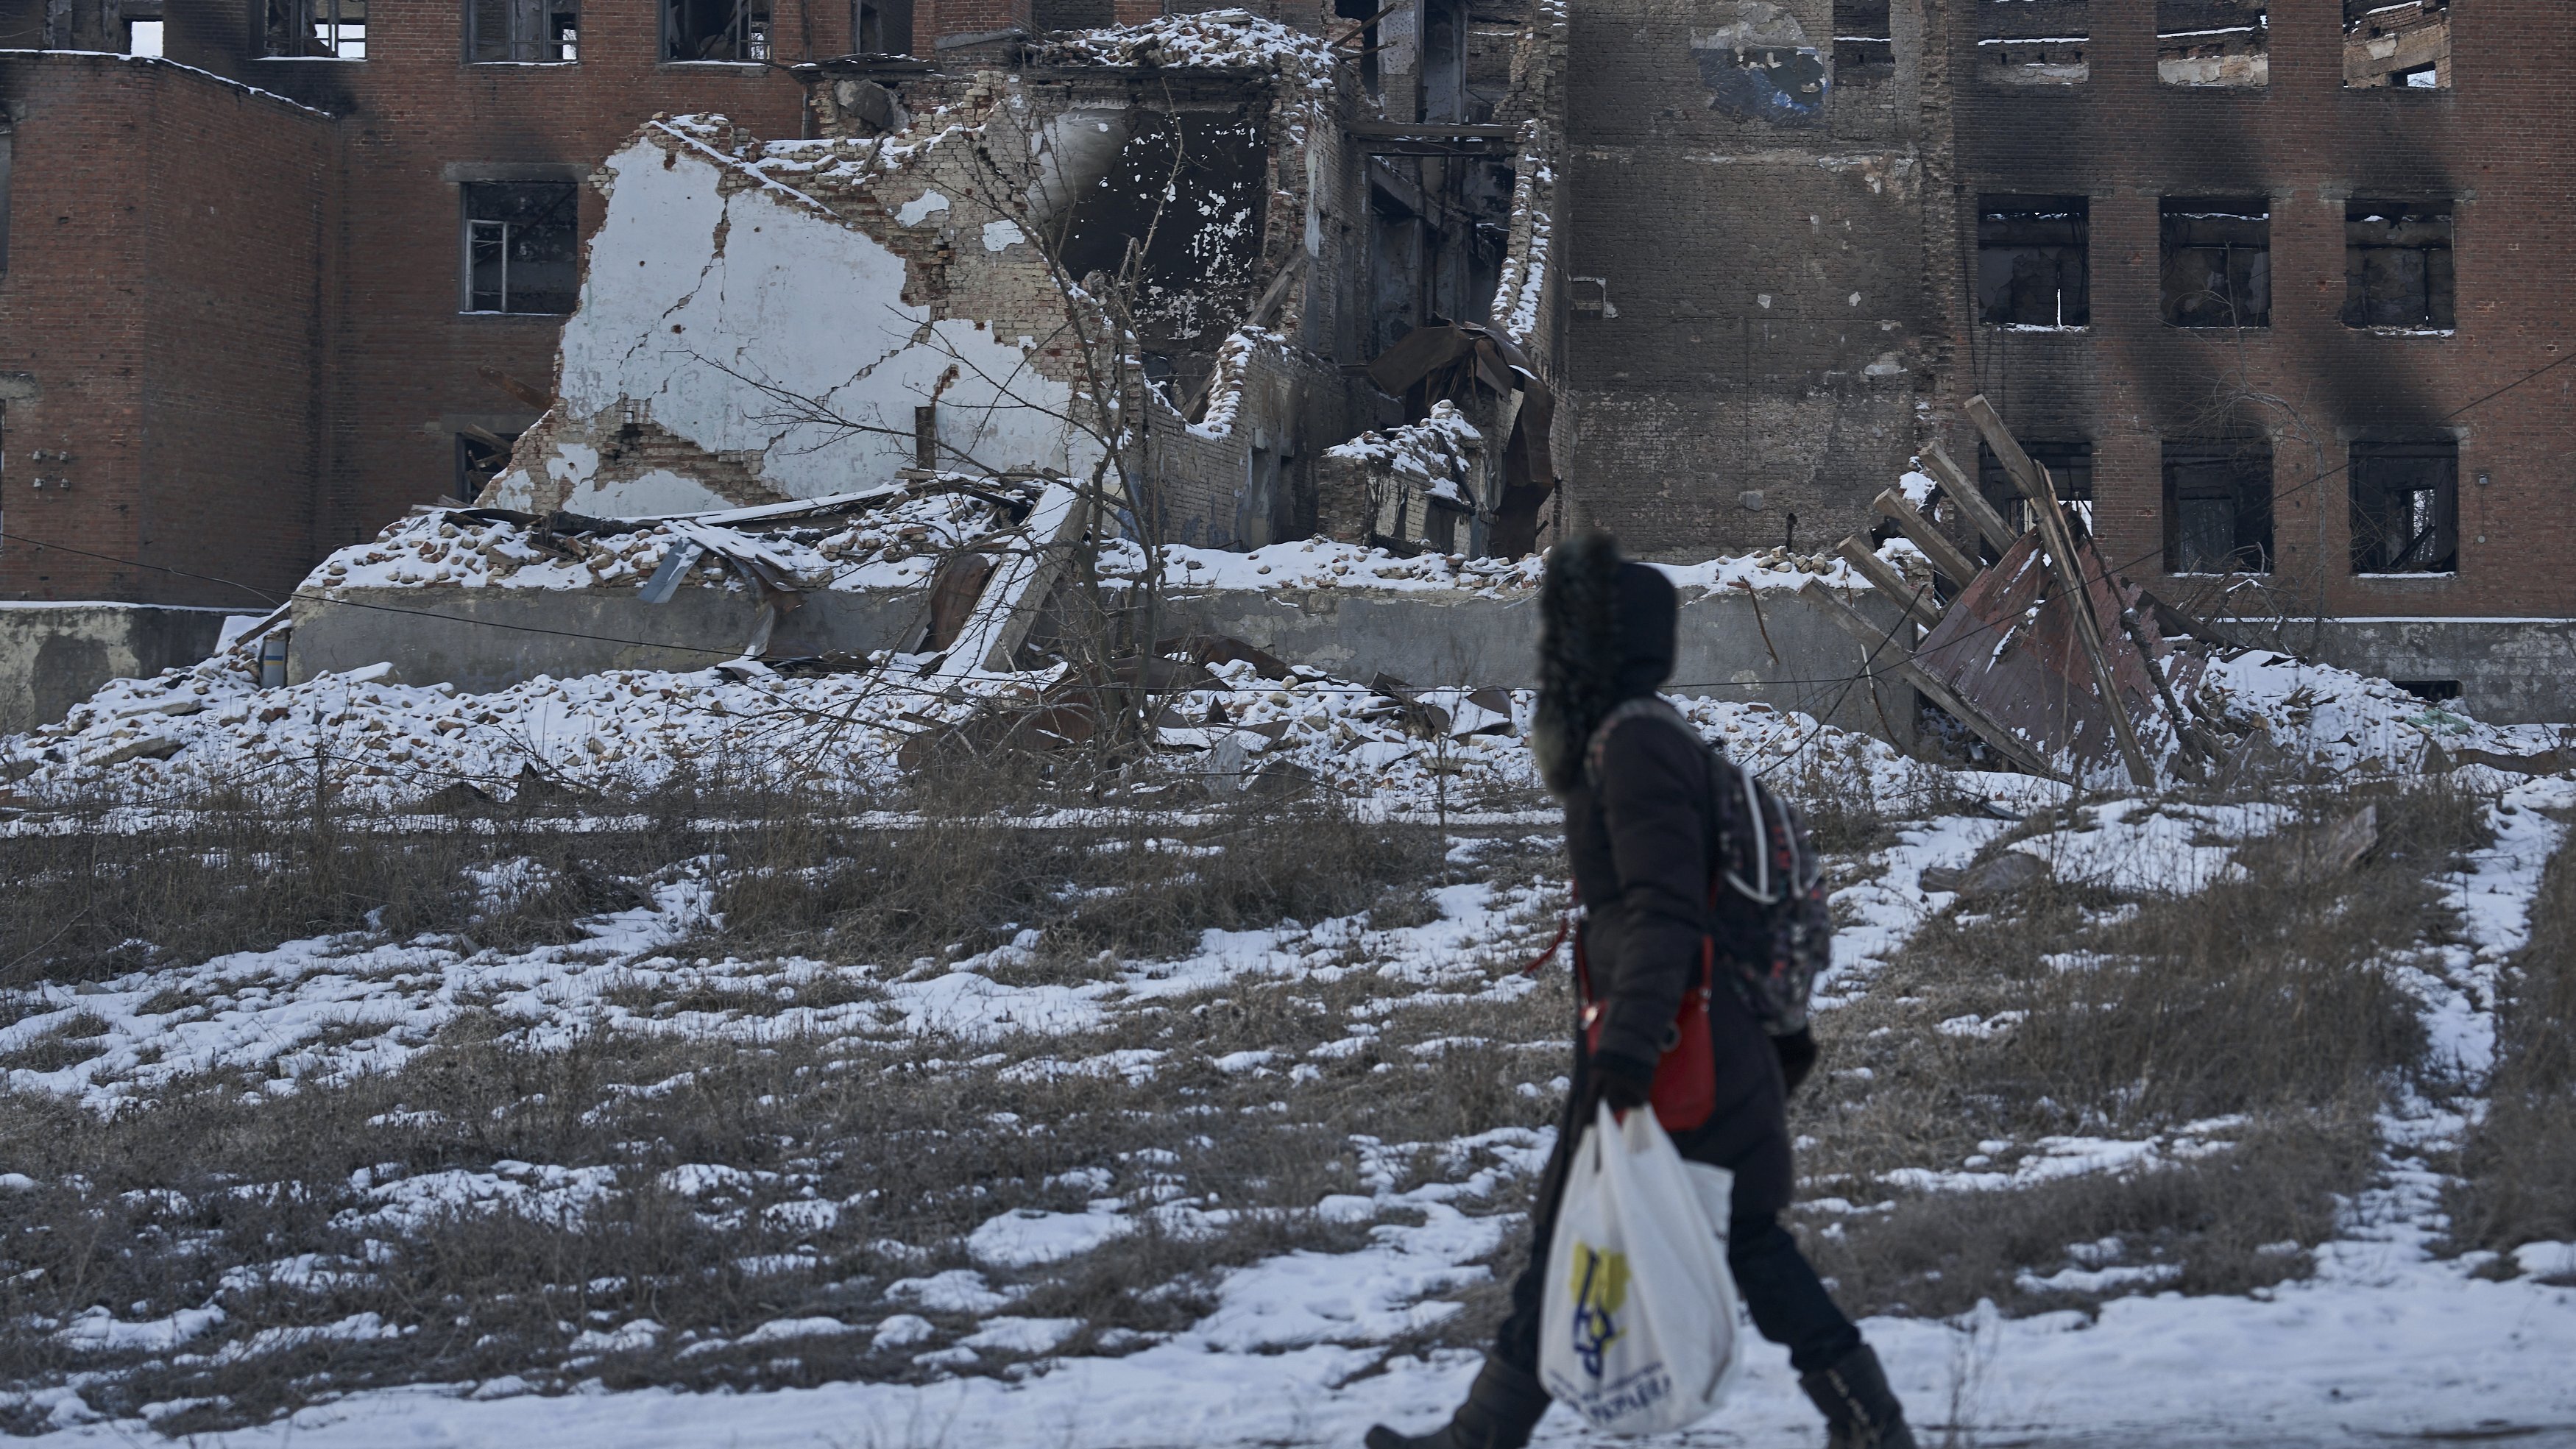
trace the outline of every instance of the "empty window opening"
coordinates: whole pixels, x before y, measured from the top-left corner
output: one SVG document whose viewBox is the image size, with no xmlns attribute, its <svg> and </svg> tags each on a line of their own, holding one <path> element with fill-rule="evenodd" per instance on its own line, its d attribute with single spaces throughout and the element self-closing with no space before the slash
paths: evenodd
<svg viewBox="0 0 2576 1449">
<path fill-rule="evenodd" d="M 2347 293 L 2342 320 L 2347 327 L 2446 332 L 2455 326 L 2451 209 L 2448 202 L 2414 203 L 2355 200 L 2348 202 L 2346 223 Z"/>
<path fill-rule="evenodd" d="M 126 21 L 126 53 L 133 56 L 159 57 L 164 55 L 164 21 L 158 18 L 139 18 Z"/>
<path fill-rule="evenodd" d="M 769 0 L 663 0 L 664 59 L 671 61 L 767 61 L 770 56 L 771 13 Z"/>
<path fill-rule="evenodd" d="M 856 52 L 866 54 L 905 54 L 910 51 L 913 7 L 909 0 L 855 0 L 853 11 L 853 47 Z"/>
<path fill-rule="evenodd" d="M 1469 22 L 1463 5 L 1435 0 L 1424 0 L 1422 7 L 1422 120 L 1435 123 L 1460 123 L 1466 119 L 1466 50 Z"/>
<path fill-rule="evenodd" d="M 2360 574 L 2452 573 L 2457 571 L 2457 443 L 2448 441 L 2435 443 L 2354 443 L 2349 453 L 2353 571 Z"/>
<path fill-rule="evenodd" d="M 2093 519 L 2093 447 L 2089 440 L 2025 440 L 2024 453 L 2047 470 L 2057 496 L 2083 537 L 2091 534 Z M 2035 525 L 2033 507 L 1999 459 L 1982 441 L 1979 450 L 1979 492 L 2018 531 L 2028 531 Z"/>
<path fill-rule="evenodd" d="M 1362 87 L 1372 98 L 1383 96 L 1383 80 L 1380 53 L 1382 48 L 1380 23 L 1391 7 L 1382 6 L 1379 0 L 1334 0 L 1334 14 L 1341 19 L 1359 22 L 1356 38 L 1359 46 L 1359 74 Z"/>
<path fill-rule="evenodd" d="M 576 183 L 564 182 L 471 183 L 464 186 L 467 287 L 467 312 L 561 314 L 573 311 L 578 289 L 577 260 L 578 224 Z"/>
<path fill-rule="evenodd" d="M 2397 4 L 2373 3 L 2369 0 L 2344 0 L 2344 85 L 2349 88 L 2449 89 L 2451 82 L 2450 18 L 2447 0 L 2403 0 Z"/>
<path fill-rule="evenodd" d="M 2461 696 L 2461 681 L 2454 679 L 2420 679 L 2416 680 L 2390 680 L 2392 684 L 2407 693 L 2430 703 L 2439 703 L 2458 700 Z"/>
<path fill-rule="evenodd" d="M 2261 88 L 2268 84 L 2268 0 L 2157 0 L 2158 75 L 2162 83 L 2198 87 Z"/>
<path fill-rule="evenodd" d="M 460 425 L 455 435 L 455 496 L 471 504 L 486 486 L 508 466 L 518 431 L 502 432 L 471 424 Z"/>
<path fill-rule="evenodd" d="M 2272 451 L 2267 440 L 2166 443 L 2163 455 L 2165 569 L 2175 574 L 2270 573 L 2273 567 Z"/>
<path fill-rule="evenodd" d="M 1834 75 L 1836 85 L 1859 84 L 1891 77 L 1896 69 L 1889 0 L 1836 0 L 1832 11 Z"/>
<path fill-rule="evenodd" d="M 1983 322 L 2006 327 L 2077 328 L 2089 325 L 2088 264 L 2089 199 L 2081 196 L 1981 196 L 1978 226 L 1978 298 Z"/>
<path fill-rule="evenodd" d="M 265 0 L 264 54 L 271 57 L 315 57 L 363 60 L 366 53 L 367 0 Z"/>
<path fill-rule="evenodd" d="M 2162 204 L 2162 313 L 2167 324 L 2182 327 L 2268 327 L 2271 279 L 2268 252 L 2268 199 L 2241 198 L 2166 198 Z"/>
<path fill-rule="evenodd" d="M 1979 0 L 1979 70 L 1992 82 L 2026 85 L 2074 85 L 2089 79 L 2089 5 L 2086 0 Z"/>
<path fill-rule="evenodd" d="M 476 63 L 561 63 L 576 61 L 579 21 L 578 0 L 468 0 L 469 56 Z"/>
</svg>

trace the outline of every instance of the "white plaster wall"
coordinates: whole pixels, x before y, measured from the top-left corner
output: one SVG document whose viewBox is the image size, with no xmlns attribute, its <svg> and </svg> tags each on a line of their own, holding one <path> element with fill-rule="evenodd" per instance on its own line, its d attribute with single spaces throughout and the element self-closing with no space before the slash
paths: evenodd
<svg viewBox="0 0 2576 1449">
<path fill-rule="evenodd" d="M 608 159 L 611 204 L 590 248 L 579 308 L 563 330 L 558 404 L 566 422 L 614 430 L 627 400 L 643 400 L 652 422 L 709 451 L 741 455 L 761 481 L 784 497 L 824 496 L 878 483 L 914 463 L 913 409 L 938 397 L 943 445 L 966 451 L 981 468 L 1079 471 L 1093 460 L 1090 439 L 1061 421 L 1071 389 L 1035 371 L 1020 348 L 965 320 L 932 321 L 929 309 L 902 302 L 903 260 L 799 194 L 763 181 L 684 137 L 645 133 Z M 597 452 L 567 439 L 536 463 L 570 492 L 563 504 L 578 511 L 636 516 L 725 505 L 693 482 L 663 472 L 630 482 L 597 480 Z M 864 432 L 795 418 L 796 404 L 763 392 L 762 383 L 817 401 Z M 539 492 L 524 474 L 498 479 L 488 501 L 525 507 Z M 754 182 L 725 194 L 718 184 L 729 173 Z M 924 212 L 920 220 L 943 226 L 957 210 Z"/>
</svg>

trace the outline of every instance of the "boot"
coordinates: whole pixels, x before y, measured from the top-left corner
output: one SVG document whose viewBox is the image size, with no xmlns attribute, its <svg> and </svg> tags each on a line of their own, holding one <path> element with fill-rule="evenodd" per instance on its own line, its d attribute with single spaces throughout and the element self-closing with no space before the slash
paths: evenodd
<svg viewBox="0 0 2576 1449">
<path fill-rule="evenodd" d="M 1915 1441 L 1904 1419 L 1902 1407 L 1889 1388 L 1874 1350 L 1863 1344 L 1829 1367 L 1801 1376 L 1800 1386 L 1826 1417 L 1829 1429 L 1828 1449 L 1916 1449 Z"/>
<path fill-rule="evenodd" d="M 1489 1357 L 1449 1424 L 1426 1435 L 1405 1435 L 1383 1425 L 1372 1426 L 1365 1438 L 1366 1449 L 1522 1449 L 1551 1403 L 1550 1396 L 1533 1376 Z"/>
</svg>

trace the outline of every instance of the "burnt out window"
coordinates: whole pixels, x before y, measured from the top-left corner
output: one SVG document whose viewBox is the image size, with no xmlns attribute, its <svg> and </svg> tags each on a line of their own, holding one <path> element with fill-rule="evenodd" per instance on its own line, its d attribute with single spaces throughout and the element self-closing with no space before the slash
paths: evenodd
<svg viewBox="0 0 2576 1449">
<path fill-rule="evenodd" d="M 2268 84 L 2268 0 L 2157 0 L 2158 75 L 2162 83 L 2198 87 L 2261 88 Z"/>
<path fill-rule="evenodd" d="M 1835 0 L 1832 16 L 1836 84 L 1857 84 L 1888 77 L 1894 74 L 1895 60 L 1889 0 Z"/>
<path fill-rule="evenodd" d="M 2093 517 L 2093 446 L 2089 440 L 2039 440 L 2022 440 L 2025 453 L 2047 470 L 2057 495 L 2082 530 L 2089 535 Z M 2034 525 L 2032 506 L 1993 451 L 1981 442 L 1979 450 L 1979 492 L 2018 531 L 2026 531 Z"/>
<path fill-rule="evenodd" d="M 2272 450 L 2266 440 L 2167 443 L 2163 455 L 2165 571 L 2178 574 L 2269 573 L 2273 566 Z"/>
<path fill-rule="evenodd" d="M 2346 232 L 2347 293 L 2342 320 L 2347 327 L 2447 331 L 2455 326 L 2451 210 L 2449 202 L 2417 203 L 2354 200 L 2347 203 Z"/>
<path fill-rule="evenodd" d="M 2081 327 L 2089 325 L 2088 264 L 2089 198 L 2078 196 L 1981 196 L 1978 227 L 1978 295 L 1982 320 L 1989 325 L 2044 328 Z"/>
<path fill-rule="evenodd" d="M 1978 69 L 1989 82 L 2018 85 L 2055 86 L 2083 84 L 2089 77 L 2089 5 L 2086 0 L 1974 0 L 1979 26 Z"/>
<path fill-rule="evenodd" d="M 1036 218 L 1042 233 L 1056 238 L 1058 260 L 1071 278 L 1120 273 L 1132 242 L 1142 244 L 1141 267 L 1130 307 L 1149 348 L 1183 356 L 1212 350 L 1268 277 L 1256 276 L 1271 160 L 1262 126 L 1249 112 L 1235 109 L 1168 111 L 1136 108 L 1068 111 L 1059 122 L 1051 155 L 1056 169 L 1040 180 L 1047 206 Z"/>
<path fill-rule="evenodd" d="M 2446 441 L 2433 443 L 2353 443 L 2350 450 L 2350 486 L 2353 572 L 2360 574 L 2457 572 L 2457 443 Z"/>
<path fill-rule="evenodd" d="M 579 23 L 578 0 L 468 0 L 466 17 L 470 60 L 477 63 L 560 63 L 576 61 Z"/>
<path fill-rule="evenodd" d="M 578 289 L 577 262 L 578 224 L 576 183 L 566 181 L 469 183 L 463 186 L 466 284 L 465 312 L 563 314 L 573 311 Z"/>
<path fill-rule="evenodd" d="M 663 58 L 673 62 L 710 61 L 758 62 L 770 59 L 771 13 L 770 0 L 662 0 Z"/>
<path fill-rule="evenodd" d="M 519 431 L 498 431 L 468 424 L 459 428 L 455 435 L 456 455 L 455 496 L 470 504 L 488 483 L 507 467 Z"/>
<path fill-rule="evenodd" d="M 853 0 L 853 49 L 861 54 L 906 54 L 911 49 L 912 0 Z M 1115 21 L 1112 16 L 1092 23 L 1104 25 Z M 1097 8 L 1106 16 L 1111 7 L 1103 5 Z"/>
<path fill-rule="evenodd" d="M 2348 88 L 2448 89 L 2451 83 L 2450 14 L 2448 0 L 2401 0 L 2397 3 L 2371 3 L 2367 0 L 2344 0 L 2344 85 Z"/>
<path fill-rule="evenodd" d="M 326 58 L 352 60 L 366 58 L 367 0 L 263 0 L 263 55 L 275 58 Z"/>
<path fill-rule="evenodd" d="M 2180 327 L 2268 327 L 2271 286 L 2268 249 L 2269 203 L 2264 197 L 2166 198 L 2162 204 L 2162 314 L 2168 324 Z"/>
</svg>

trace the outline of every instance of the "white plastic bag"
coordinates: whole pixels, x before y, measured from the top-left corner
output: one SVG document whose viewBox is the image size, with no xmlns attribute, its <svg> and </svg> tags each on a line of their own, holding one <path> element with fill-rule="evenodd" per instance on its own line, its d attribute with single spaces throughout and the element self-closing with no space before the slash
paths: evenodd
<svg viewBox="0 0 2576 1449">
<path fill-rule="evenodd" d="M 1630 1111 L 1622 1124 L 1605 1105 L 1575 1150 L 1550 1246 L 1539 1372 L 1550 1395 L 1578 1411 L 1593 1429 L 1622 1436 L 1666 1432 L 1692 1425 L 1721 1405 L 1738 1369 L 1738 1299 L 1725 1257 L 1731 1173 L 1682 1160 L 1650 1110 Z"/>
</svg>

